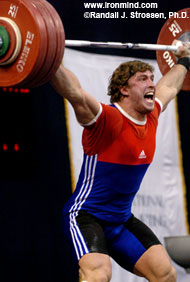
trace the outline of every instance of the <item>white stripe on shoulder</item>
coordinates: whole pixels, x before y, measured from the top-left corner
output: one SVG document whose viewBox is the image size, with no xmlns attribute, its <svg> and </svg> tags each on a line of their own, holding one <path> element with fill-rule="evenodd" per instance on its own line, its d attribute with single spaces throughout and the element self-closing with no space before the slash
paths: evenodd
<svg viewBox="0 0 190 282">
<path fill-rule="evenodd" d="M 160 106 L 161 110 L 161 113 L 163 109 L 163 105 L 162 102 L 157 98 L 155 98 L 155 99 Z"/>
<path fill-rule="evenodd" d="M 86 124 L 80 123 L 81 126 L 89 126 L 95 123 L 101 114 L 102 112 L 102 106 L 99 102 L 100 107 L 99 111 L 95 117 L 88 123 Z"/>
</svg>

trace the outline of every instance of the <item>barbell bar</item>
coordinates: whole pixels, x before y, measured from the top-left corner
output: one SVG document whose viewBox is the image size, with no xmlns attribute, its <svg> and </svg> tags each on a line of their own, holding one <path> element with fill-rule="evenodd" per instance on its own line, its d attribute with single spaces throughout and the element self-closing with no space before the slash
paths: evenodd
<svg viewBox="0 0 190 282">
<path fill-rule="evenodd" d="M 3 39 L 0 35 L 0 49 L 2 49 L 3 43 Z"/>
<path fill-rule="evenodd" d="M 57 12 L 51 4 L 45 0 L 1 0 L 0 19 L 0 87 L 20 86 L 25 87 L 35 87 L 43 84 L 49 81 L 58 68 L 63 58 L 65 47 L 87 47 L 106 48 L 129 49 L 156 50 L 158 65 L 162 74 L 164 74 L 171 69 L 176 62 L 176 58 L 174 54 L 177 50 L 179 46 L 172 46 L 173 39 L 184 41 L 190 41 L 190 25 L 187 19 L 179 16 L 168 19 L 161 30 L 156 44 L 134 43 L 108 42 L 100 42 L 80 40 L 65 40 L 64 28 L 61 20 Z M 190 74 L 188 73 L 184 82 L 182 90 L 190 90 Z M 178 14 L 183 13 L 190 14 L 190 7 L 177 12 Z"/>
<path fill-rule="evenodd" d="M 153 50 L 158 51 L 156 50 L 174 51 L 174 52 L 178 50 L 178 46 L 155 44 L 137 43 L 130 43 L 112 42 L 98 42 L 79 40 L 65 40 L 65 46 L 68 47 L 88 47 L 107 48 L 126 49 L 136 49 L 149 50 Z"/>
</svg>

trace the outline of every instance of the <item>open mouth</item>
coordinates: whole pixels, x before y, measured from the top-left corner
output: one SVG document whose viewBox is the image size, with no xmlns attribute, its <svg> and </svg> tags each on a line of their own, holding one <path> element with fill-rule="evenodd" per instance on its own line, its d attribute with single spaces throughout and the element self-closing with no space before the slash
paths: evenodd
<svg viewBox="0 0 190 282">
<path fill-rule="evenodd" d="M 153 101 L 154 97 L 154 92 L 149 92 L 145 94 L 144 97 L 146 100 Z"/>
</svg>

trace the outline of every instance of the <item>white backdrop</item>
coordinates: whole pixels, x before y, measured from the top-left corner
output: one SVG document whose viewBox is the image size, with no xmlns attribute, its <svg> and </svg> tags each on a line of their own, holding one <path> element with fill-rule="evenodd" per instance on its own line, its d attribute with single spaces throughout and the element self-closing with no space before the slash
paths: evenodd
<svg viewBox="0 0 190 282">
<path fill-rule="evenodd" d="M 144 221 L 156 234 L 164 244 L 164 236 L 186 235 L 185 205 L 184 200 L 184 194 L 183 175 L 181 172 L 180 163 L 179 136 L 177 126 L 176 104 L 172 101 L 165 112 L 160 115 L 157 137 L 157 146 L 154 160 L 147 173 L 142 183 L 141 188 L 134 201 L 133 207 L 133 211 L 137 217 Z M 107 96 L 107 89 L 109 78 L 116 67 L 121 63 L 135 58 L 129 58 L 114 56 L 92 54 L 66 49 L 64 57 L 64 65 L 77 75 L 83 88 L 94 96 L 99 101 L 105 103 L 109 103 L 109 96 Z M 82 162 L 82 152 L 81 139 L 82 127 L 80 127 L 75 118 L 73 109 L 68 103 L 68 110 L 69 114 L 68 119 L 70 135 L 70 141 L 71 153 L 73 164 L 75 183 L 80 170 L 80 166 Z M 134 276 L 121 268 L 112 260 L 113 269 L 112 282 L 143 282 L 147 280 Z M 175 265 L 178 272 L 178 282 L 186 282 L 190 281 L 190 273 L 188 276 L 184 269 Z M 154 66 L 155 70 L 155 83 L 161 76 L 156 61 L 152 60 L 144 60 Z"/>
</svg>

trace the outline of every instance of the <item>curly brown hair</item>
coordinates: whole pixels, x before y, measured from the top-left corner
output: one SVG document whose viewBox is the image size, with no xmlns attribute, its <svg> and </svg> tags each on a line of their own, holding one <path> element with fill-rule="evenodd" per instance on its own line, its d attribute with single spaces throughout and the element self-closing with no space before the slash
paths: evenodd
<svg viewBox="0 0 190 282">
<path fill-rule="evenodd" d="M 135 60 L 133 61 L 131 61 L 120 64 L 118 68 L 114 71 L 110 79 L 108 89 L 108 95 L 112 97 L 110 97 L 110 102 L 112 103 L 117 102 L 121 99 L 122 95 L 120 91 L 121 87 L 127 86 L 129 78 L 135 74 L 137 72 L 145 72 L 146 70 L 150 70 L 152 73 L 154 70 L 153 66 L 152 66 L 147 63 L 141 61 Z"/>
</svg>

